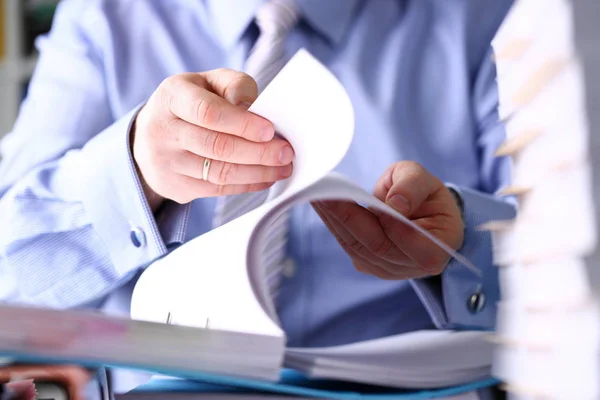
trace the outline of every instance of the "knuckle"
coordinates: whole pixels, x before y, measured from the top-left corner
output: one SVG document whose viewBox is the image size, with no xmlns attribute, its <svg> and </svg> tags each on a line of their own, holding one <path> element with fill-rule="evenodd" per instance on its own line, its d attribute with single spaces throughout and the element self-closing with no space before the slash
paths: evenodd
<svg viewBox="0 0 600 400">
<path fill-rule="evenodd" d="M 365 246 L 359 241 L 354 239 L 352 240 L 347 242 L 347 246 L 348 246 L 350 250 L 360 255 L 361 254 L 362 254 L 365 248 Z"/>
<path fill-rule="evenodd" d="M 271 182 L 276 180 L 280 177 L 279 169 L 272 167 L 264 167 L 260 175 L 261 182 Z"/>
<path fill-rule="evenodd" d="M 377 238 L 370 242 L 368 247 L 371 252 L 377 255 L 386 255 L 392 252 L 393 248 L 395 247 L 393 243 L 389 240 L 385 238 Z"/>
<path fill-rule="evenodd" d="M 165 109 L 172 113 L 174 106 L 174 99 L 172 87 L 173 83 L 167 78 L 158 88 L 156 93 L 158 97 L 160 106 Z"/>
<path fill-rule="evenodd" d="M 260 144 L 259 147 L 259 159 L 261 164 L 268 164 L 268 161 L 271 157 L 272 152 L 273 154 L 273 150 L 271 150 L 271 146 L 268 144 Z"/>
<path fill-rule="evenodd" d="M 221 67 L 213 70 L 214 75 L 220 76 L 229 75 L 235 71 L 229 68 L 225 67 Z"/>
<path fill-rule="evenodd" d="M 227 189 L 225 185 L 216 185 L 215 192 L 218 197 L 221 197 L 227 195 Z"/>
<path fill-rule="evenodd" d="M 220 106 L 214 102 L 203 96 L 194 101 L 194 111 L 197 119 L 201 125 L 206 127 L 210 126 L 214 126 L 218 124 L 221 119 L 222 115 L 222 111 Z"/>
<path fill-rule="evenodd" d="M 208 155 L 214 158 L 214 154 L 211 154 L 211 152 L 214 147 L 214 142 L 216 141 L 217 137 L 219 134 L 217 132 L 205 131 L 203 134 L 202 144 L 200 146 L 200 150 L 203 156 L 204 155 Z M 189 136 L 188 139 L 190 139 Z"/>
<path fill-rule="evenodd" d="M 396 164 L 397 165 L 405 169 L 410 170 L 419 171 L 424 170 L 424 169 L 421 164 L 415 161 L 409 160 L 404 160 L 406 161 L 401 161 Z"/>
<path fill-rule="evenodd" d="M 235 150 L 234 148 L 235 146 L 234 141 L 230 135 L 218 133 L 213 135 L 215 137 L 212 141 L 212 154 L 217 158 L 223 160 L 229 159 L 233 155 Z"/>
<path fill-rule="evenodd" d="M 174 75 L 166 78 L 161 82 L 158 89 L 167 92 L 171 92 L 174 90 L 172 90 L 175 85 L 178 81 L 181 78 L 176 75 Z"/>
<path fill-rule="evenodd" d="M 226 184 L 232 181 L 235 175 L 237 168 L 236 164 L 222 162 L 220 167 L 218 175 L 216 179 L 216 183 L 220 185 Z"/>
<path fill-rule="evenodd" d="M 449 258 L 445 254 L 435 253 L 430 253 L 425 257 L 424 257 L 421 263 L 421 267 L 429 272 L 434 274 L 438 274 L 442 272 Z"/>
<path fill-rule="evenodd" d="M 241 123 L 241 127 L 240 134 L 242 137 L 247 137 L 250 125 L 250 119 L 246 114 L 242 119 Z"/>
<path fill-rule="evenodd" d="M 349 224 L 353 217 L 353 214 L 350 212 L 346 211 L 342 211 L 342 212 L 338 214 L 339 219 L 343 226 L 344 225 Z"/>
<path fill-rule="evenodd" d="M 250 76 L 242 72 L 238 71 L 228 70 L 227 72 L 229 77 L 228 81 L 227 90 L 229 90 L 243 86 L 251 85 L 254 81 Z"/>
</svg>

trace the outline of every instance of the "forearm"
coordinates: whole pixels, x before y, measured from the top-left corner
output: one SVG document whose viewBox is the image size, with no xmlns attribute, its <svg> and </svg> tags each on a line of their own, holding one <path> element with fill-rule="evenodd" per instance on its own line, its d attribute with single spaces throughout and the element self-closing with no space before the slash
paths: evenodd
<svg viewBox="0 0 600 400">
<path fill-rule="evenodd" d="M 136 112 L 132 112 L 98 135 L 79 150 L 72 150 L 63 157 L 35 168 L 10 187 L 0 201 L 0 226 L 7 227 L 0 232 L 0 268 L 2 275 L 12 277 L 13 284 L 11 289 L 6 287 L 11 279 L 5 280 L 1 292 L 7 301 L 56 307 L 74 307 L 105 295 L 125 280 L 137 269 L 166 253 L 167 248 L 155 219 L 146 200 L 127 145 L 129 128 Z"/>
</svg>

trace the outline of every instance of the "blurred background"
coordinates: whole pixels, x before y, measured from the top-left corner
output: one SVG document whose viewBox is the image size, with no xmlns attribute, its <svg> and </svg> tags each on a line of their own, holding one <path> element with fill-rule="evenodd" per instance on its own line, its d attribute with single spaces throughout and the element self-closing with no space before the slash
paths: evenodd
<svg viewBox="0 0 600 400">
<path fill-rule="evenodd" d="M 37 36 L 46 32 L 50 29 L 55 8 L 59 0 L 0 0 L 0 138 L 11 129 L 18 111 L 19 104 L 26 94 L 28 81 L 35 67 L 37 56 L 35 51 L 34 42 Z"/>
</svg>

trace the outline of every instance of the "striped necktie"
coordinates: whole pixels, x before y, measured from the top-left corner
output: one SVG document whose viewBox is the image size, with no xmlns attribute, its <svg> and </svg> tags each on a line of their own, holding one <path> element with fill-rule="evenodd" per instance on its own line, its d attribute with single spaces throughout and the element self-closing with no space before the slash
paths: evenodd
<svg viewBox="0 0 600 400">
<path fill-rule="evenodd" d="M 260 32 L 259 36 L 246 61 L 245 72 L 256 80 L 260 93 L 287 62 L 285 47 L 285 39 L 290 30 L 297 24 L 299 12 L 293 0 L 269 0 L 260 7 L 256 15 L 255 20 Z M 273 298 L 277 296 L 282 266 L 285 256 L 289 215 L 286 213 L 276 220 L 270 228 L 267 242 L 268 246 L 263 252 L 263 267 L 266 274 L 265 278 Z M 268 191 L 222 197 L 217 200 L 217 205 L 213 222 L 213 227 L 217 227 L 229 222 L 254 209 L 264 203 L 268 195 Z"/>
</svg>

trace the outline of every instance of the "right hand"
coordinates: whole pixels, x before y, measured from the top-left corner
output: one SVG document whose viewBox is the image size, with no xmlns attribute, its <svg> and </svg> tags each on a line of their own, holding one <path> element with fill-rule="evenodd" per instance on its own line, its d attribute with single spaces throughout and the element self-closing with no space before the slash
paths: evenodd
<svg viewBox="0 0 600 400">
<path fill-rule="evenodd" d="M 184 204 L 199 198 L 237 194 L 267 189 L 276 182 L 291 176 L 293 149 L 287 141 L 274 137 L 274 128 L 271 122 L 247 111 L 249 104 L 255 101 L 258 95 L 257 85 L 251 77 L 243 73 L 225 69 L 219 69 L 208 72 L 179 74 L 166 79 L 153 94 L 137 116 L 132 134 L 133 156 L 142 179 L 146 196 L 154 212 L 166 198 Z M 203 169 L 205 157 L 211 159 L 208 181 L 203 180 Z"/>
</svg>

